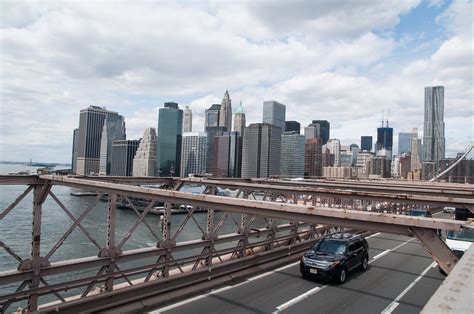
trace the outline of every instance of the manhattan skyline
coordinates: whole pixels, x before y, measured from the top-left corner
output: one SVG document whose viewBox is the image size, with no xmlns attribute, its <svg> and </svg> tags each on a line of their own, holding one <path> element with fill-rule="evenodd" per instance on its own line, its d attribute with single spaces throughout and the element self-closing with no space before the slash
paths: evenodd
<svg viewBox="0 0 474 314">
<path fill-rule="evenodd" d="M 147 127 L 157 128 L 157 111 L 166 102 L 177 102 L 183 110 L 187 104 L 193 112 L 193 131 L 204 131 L 204 111 L 213 104 L 221 103 L 223 93 L 228 90 L 234 103 L 233 114 L 242 100 L 248 124 L 261 122 L 263 101 L 274 100 L 286 105 L 286 120 L 295 120 L 305 127 L 313 120 L 328 120 L 331 124 L 331 138 L 336 138 L 346 145 L 360 142 L 360 136 L 375 136 L 381 120 L 381 110 L 390 110 L 390 127 L 394 127 L 393 152 L 397 151 L 398 133 L 411 131 L 413 127 L 423 130 L 424 86 L 445 86 L 445 106 L 446 156 L 451 157 L 465 149 L 473 140 L 473 66 L 472 1 L 385 1 L 366 4 L 358 2 L 341 6 L 331 2 L 287 4 L 282 2 L 260 3 L 212 3 L 174 4 L 131 2 L 116 4 L 102 2 L 94 4 L 2 2 L 0 160 L 51 162 L 69 162 L 71 158 L 72 133 L 79 123 L 77 112 L 91 105 L 104 107 L 125 117 L 128 139 L 139 139 Z"/>
</svg>

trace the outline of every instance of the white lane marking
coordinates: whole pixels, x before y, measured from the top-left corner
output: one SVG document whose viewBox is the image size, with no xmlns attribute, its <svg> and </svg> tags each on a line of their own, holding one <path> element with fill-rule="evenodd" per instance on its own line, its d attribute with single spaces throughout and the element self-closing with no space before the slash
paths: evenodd
<svg viewBox="0 0 474 314">
<path fill-rule="evenodd" d="M 288 308 L 301 301 L 305 299 L 311 295 L 317 292 L 322 290 L 328 286 L 326 284 L 325 286 L 319 287 L 314 288 L 306 292 L 301 295 L 294 298 L 276 307 L 277 311 L 275 311 L 271 314 L 275 314 L 278 313 L 283 310 Z M 411 238 L 403 243 L 391 249 L 389 249 L 375 256 L 369 263 L 370 264 L 380 257 L 405 245 L 414 240 L 416 238 Z"/>
<path fill-rule="evenodd" d="M 246 283 L 262 278 L 270 275 L 275 273 L 292 267 L 300 263 L 300 261 L 298 261 L 281 267 L 272 271 L 268 272 L 266 272 L 257 276 L 252 277 L 246 280 L 244 283 Z M 241 284 L 243 284 L 242 282 Z M 234 285 L 233 287 L 235 287 Z"/>
<path fill-rule="evenodd" d="M 225 286 L 225 287 L 215 290 L 209 292 L 198 296 L 175 303 L 170 305 L 151 312 L 148 313 L 151 313 L 156 314 L 164 312 L 187 304 L 204 298 L 214 294 L 228 290 L 234 287 L 232 286 Z"/>
<path fill-rule="evenodd" d="M 208 292 L 208 293 L 201 295 L 176 303 L 172 304 L 168 306 L 149 313 L 155 314 L 164 312 L 181 306 L 201 299 L 211 295 L 226 291 L 227 290 L 241 286 L 255 280 L 262 278 L 291 267 L 297 265 L 299 261 L 287 265 L 283 266 L 270 272 L 267 272 L 257 276 L 248 279 L 238 284 L 230 286 L 226 286 L 222 288 Z M 323 285 L 314 291 L 303 298 L 294 302 L 286 307 L 293 305 L 322 289 L 328 287 Z M 395 250 L 408 243 L 414 240 L 413 238 L 393 248 L 383 252 L 381 252 L 385 254 L 389 252 Z M 375 261 L 375 256 L 369 263 L 369 264 Z M 297 297 L 292 300 L 298 299 Z M 305 294 L 309 292 L 308 290 Z M 285 304 L 289 302 L 288 300 Z"/>
<path fill-rule="evenodd" d="M 380 253 L 373 257 L 373 258 L 369 263 L 369 264 L 376 260 L 377 259 L 387 254 L 388 253 L 396 250 L 404 245 L 405 245 L 414 240 L 416 238 L 410 238 L 412 239 L 408 240 L 401 244 L 391 249 L 386 250 Z"/>
<path fill-rule="evenodd" d="M 156 314 L 161 313 L 184 305 L 201 299 L 218 293 L 226 291 L 230 289 L 235 288 L 253 281 L 270 275 L 275 273 L 289 268 L 299 264 L 299 261 L 286 265 L 272 271 L 264 273 L 260 275 L 252 277 L 238 284 L 226 286 L 216 290 L 213 290 L 207 293 L 178 302 L 149 313 Z"/>
<path fill-rule="evenodd" d="M 386 308 L 385 308 L 383 312 L 380 313 L 382 314 L 386 314 L 391 313 L 398 307 L 399 303 L 397 302 L 393 302 Z"/>
<path fill-rule="evenodd" d="M 291 306 L 307 298 L 311 295 L 317 292 L 322 290 L 328 286 L 327 285 L 320 287 L 316 287 L 292 299 L 276 307 L 277 311 L 272 312 L 275 314 L 290 307 Z"/>
<path fill-rule="evenodd" d="M 378 233 L 376 233 L 367 237 L 366 238 L 366 239 L 371 238 L 377 236 L 381 234 L 379 231 Z"/>
<path fill-rule="evenodd" d="M 423 277 L 425 276 L 428 271 L 436 265 L 436 262 L 434 262 L 428 266 L 414 281 L 397 296 L 381 313 L 384 314 L 389 314 L 393 312 L 398 306 L 399 302 L 408 291 L 412 289 L 417 282 Z"/>
<path fill-rule="evenodd" d="M 441 211 L 439 212 L 438 212 L 432 215 L 432 216 L 436 216 L 444 213 L 445 212 Z"/>
<path fill-rule="evenodd" d="M 386 254 L 390 252 L 389 248 L 388 250 L 386 250 L 378 254 L 373 257 L 373 260 L 375 260 Z"/>
</svg>

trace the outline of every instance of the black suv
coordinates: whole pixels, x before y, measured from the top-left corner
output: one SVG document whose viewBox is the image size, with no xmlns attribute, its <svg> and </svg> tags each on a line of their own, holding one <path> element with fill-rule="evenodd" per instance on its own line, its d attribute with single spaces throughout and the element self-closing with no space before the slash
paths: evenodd
<svg viewBox="0 0 474 314">
<path fill-rule="evenodd" d="M 364 237 L 358 234 L 342 233 L 335 233 L 323 237 L 314 245 L 312 249 L 304 253 L 300 262 L 300 271 L 303 277 L 311 277 L 330 280 L 334 280 L 341 284 L 346 281 L 347 273 L 355 269 L 360 268 L 365 271 L 368 267 L 368 244 Z"/>
</svg>

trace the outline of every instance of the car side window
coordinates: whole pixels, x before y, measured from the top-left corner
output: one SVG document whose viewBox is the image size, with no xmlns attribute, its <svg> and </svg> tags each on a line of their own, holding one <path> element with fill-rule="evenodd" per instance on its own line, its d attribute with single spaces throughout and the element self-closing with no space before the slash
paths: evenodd
<svg viewBox="0 0 474 314">
<path fill-rule="evenodd" d="M 356 251 L 362 247 L 362 244 L 358 241 L 357 241 L 353 243 L 349 246 L 349 251 L 351 252 Z"/>
<path fill-rule="evenodd" d="M 357 248 L 356 243 L 353 243 L 349 245 L 349 252 L 352 252 L 356 250 Z"/>
</svg>

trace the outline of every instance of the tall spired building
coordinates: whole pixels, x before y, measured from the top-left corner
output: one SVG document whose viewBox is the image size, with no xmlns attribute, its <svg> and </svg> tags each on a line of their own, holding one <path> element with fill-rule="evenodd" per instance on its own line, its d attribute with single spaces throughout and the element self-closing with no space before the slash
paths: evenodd
<svg viewBox="0 0 474 314">
<path fill-rule="evenodd" d="M 219 125 L 220 126 L 226 127 L 226 129 L 229 133 L 232 129 L 232 111 L 231 100 L 228 92 L 226 89 L 226 91 L 223 98 L 220 110 Z"/>
<path fill-rule="evenodd" d="M 242 103 L 241 101 L 238 109 L 234 117 L 234 131 L 240 133 L 240 136 L 243 136 L 244 129 L 246 126 L 246 117 L 243 108 Z"/>
<path fill-rule="evenodd" d="M 424 153 L 424 161 L 434 161 L 436 163 L 440 160 L 445 158 L 445 134 L 444 115 L 444 86 L 433 86 L 431 87 L 425 87 L 424 119 L 423 147 Z"/>
</svg>

